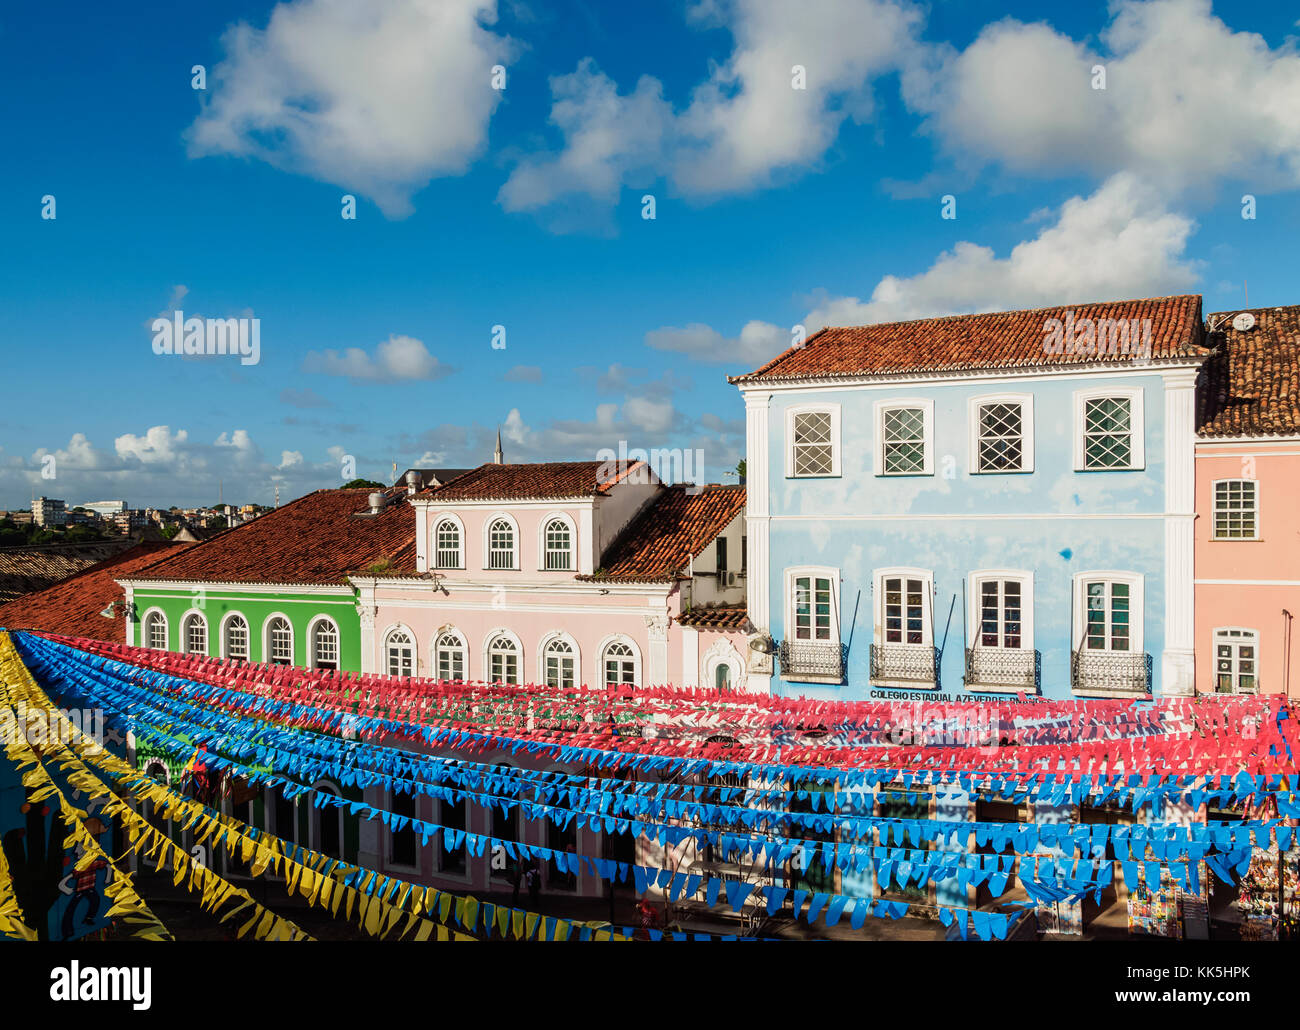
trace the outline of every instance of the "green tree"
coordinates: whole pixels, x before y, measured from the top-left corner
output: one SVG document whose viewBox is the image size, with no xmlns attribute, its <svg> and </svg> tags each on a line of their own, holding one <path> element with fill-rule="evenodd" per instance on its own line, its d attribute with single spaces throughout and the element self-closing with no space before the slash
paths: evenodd
<svg viewBox="0 0 1300 1030">
<path fill-rule="evenodd" d="M 371 480 L 357 478 L 345 484 L 343 488 L 348 489 L 355 488 L 386 489 L 384 484 Z"/>
</svg>

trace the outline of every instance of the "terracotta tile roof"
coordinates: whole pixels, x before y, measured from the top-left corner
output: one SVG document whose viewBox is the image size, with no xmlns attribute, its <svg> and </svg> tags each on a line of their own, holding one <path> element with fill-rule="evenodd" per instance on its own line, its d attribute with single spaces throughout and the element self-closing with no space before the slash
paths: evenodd
<svg viewBox="0 0 1300 1030">
<path fill-rule="evenodd" d="M 111 619 L 99 615 L 112 601 L 124 599 L 124 590 L 115 580 L 196 545 L 151 542 L 141 543 L 90 567 L 56 585 L 0 606 L 0 626 L 10 629 L 29 629 L 121 643 L 125 643 L 125 616 L 119 611 Z"/>
<path fill-rule="evenodd" d="M 714 485 L 695 488 L 670 486 L 616 538 L 604 555 L 601 568 L 594 575 L 575 577 L 587 581 L 612 580 L 634 582 L 668 582 L 684 574 L 692 558 L 699 555 L 732 521 L 745 507 L 746 487 Z"/>
<path fill-rule="evenodd" d="M 520 464 L 484 464 L 461 475 L 443 487 L 421 492 L 420 496 L 450 501 L 481 500 L 567 499 L 586 497 L 606 492 L 608 488 L 632 473 L 649 473 L 649 466 L 644 462 L 622 462 L 585 461 Z"/>
<path fill-rule="evenodd" d="M 117 540 L 70 544 L 40 545 L 0 549 L 0 603 L 52 586 L 125 550 L 130 546 L 130 540 L 122 538 Z"/>
<path fill-rule="evenodd" d="M 400 486 L 385 491 L 391 502 L 376 515 L 369 515 L 368 488 L 324 490 L 308 494 L 247 524 L 233 528 L 173 558 L 166 559 L 132 577 L 136 579 L 307 584 L 342 584 L 347 573 L 379 566 L 385 571 L 415 571 L 415 515 Z"/>
<path fill-rule="evenodd" d="M 1085 347 L 1066 347 L 1062 353 L 1048 353 L 1044 323 L 1052 317 L 1064 321 L 1069 311 L 1077 328 L 1080 319 L 1151 319 L 1150 358 L 1157 360 L 1204 355 L 1199 294 L 1151 299 L 1080 304 L 1031 310 L 964 315 L 862 326 L 825 328 L 751 373 L 729 378 L 734 383 L 887 375 L 919 372 L 987 370 L 1107 361 L 1120 363 L 1133 360 L 1133 353 L 1117 345 L 1100 354 Z"/>
<path fill-rule="evenodd" d="M 1300 304 L 1287 307 L 1250 309 L 1256 320 L 1255 328 L 1241 333 L 1232 328 L 1231 319 L 1238 311 L 1207 315 L 1207 325 L 1223 324 L 1206 339 L 1217 351 L 1205 362 L 1198 392 L 1197 432 L 1203 437 L 1300 434 Z"/>
<path fill-rule="evenodd" d="M 733 630 L 746 631 L 749 625 L 746 605 L 716 605 L 693 608 L 676 619 L 680 625 L 704 629 Z"/>
</svg>

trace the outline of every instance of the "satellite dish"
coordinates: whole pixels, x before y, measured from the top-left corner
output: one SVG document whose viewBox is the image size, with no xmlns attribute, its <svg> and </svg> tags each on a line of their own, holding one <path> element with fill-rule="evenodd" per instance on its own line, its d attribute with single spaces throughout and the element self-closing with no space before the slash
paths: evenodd
<svg viewBox="0 0 1300 1030">
<path fill-rule="evenodd" d="M 1256 319 L 1254 315 L 1248 312 L 1243 312 L 1236 315 L 1232 321 L 1232 325 L 1235 331 L 1242 332 L 1246 332 L 1254 328 L 1256 323 Z"/>
</svg>

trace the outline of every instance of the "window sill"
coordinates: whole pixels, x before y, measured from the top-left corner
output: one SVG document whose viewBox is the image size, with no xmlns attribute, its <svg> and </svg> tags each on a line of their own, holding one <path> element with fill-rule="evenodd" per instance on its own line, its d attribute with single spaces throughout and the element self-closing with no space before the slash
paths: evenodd
<svg viewBox="0 0 1300 1030">
<path fill-rule="evenodd" d="M 1267 542 L 1265 538 L 1259 537 L 1212 537 L 1208 538 L 1208 543 L 1262 543 Z"/>
<path fill-rule="evenodd" d="M 1023 468 L 1021 469 L 974 470 L 969 471 L 969 475 L 980 476 L 1013 475 L 1028 475 L 1034 472 L 1034 468 Z"/>
<path fill-rule="evenodd" d="M 802 683 L 825 684 L 844 685 L 844 676 L 836 676 L 809 674 L 799 674 L 795 672 L 786 673 L 783 669 L 782 678 L 789 683 Z"/>
<path fill-rule="evenodd" d="M 934 471 L 920 471 L 918 472 L 878 472 L 873 474 L 877 478 L 919 478 L 934 477 Z"/>
<path fill-rule="evenodd" d="M 1073 471 L 1077 473 L 1096 473 L 1119 472 L 1133 472 L 1146 471 L 1145 466 L 1135 466 L 1123 467 L 1115 466 L 1117 467 L 1097 468 L 1087 468 L 1075 467 Z"/>
<path fill-rule="evenodd" d="M 905 680 L 895 679 L 873 679 L 869 681 L 872 687 L 883 689 L 912 690 L 934 690 L 938 684 L 932 681 Z"/>
<path fill-rule="evenodd" d="M 965 688 L 968 692 L 984 694 L 1002 694 L 1013 695 L 1023 693 L 1036 696 L 1039 692 L 1037 687 L 1032 688 L 1025 686 L 998 684 L 966 683 Z"/>
<path fill-rule="evenodd" d="M 788 472 L 785 478 L 790 479 L 833 479 L 842 478 L 842 473 L 836 472 L 816 474 L 800 474 Z"/>
</svg>

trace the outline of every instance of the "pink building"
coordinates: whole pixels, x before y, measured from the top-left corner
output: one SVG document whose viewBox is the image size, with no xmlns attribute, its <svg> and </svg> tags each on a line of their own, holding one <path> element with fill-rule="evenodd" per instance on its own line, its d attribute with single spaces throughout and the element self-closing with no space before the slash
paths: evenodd
<svg viewBox="0 0 1300 1030">
<path fill-rule="evenodd" d="M 543 683 L 558 686 L 637 684 L 747 688 L 744 486 L 666 486 L 644 462 L 618 464 L 592 461 L 522 465 L 488 464 L 426 489 L 415 474 L 406 500 L 416 512 L 416 567 L 349 578 L 358 590 L 363 671 L 482 682 Z M 384 839 L 375 824 L 362 824 L 361 861 L 399 875 L 460 889 L 508 890 L 509 864 L 501 854 L 476 858 Z M 410 814 L 442 825 L 561 850 L 601 855 L 604 842 L 588 827 L 558 828 L 480 805 L 395 797 L 383 802 L 411 806 Z M 544 871 L 546 889 L 599 895 L 603 884 L 585 874 L 576 880 L 554 868 Z M 578 772 L 558 765 L 537 765 L 522 755 L 474 756 L 482 763 L 519 765 L 545 772 Z M 631 848 L 649 845 L 614 835 L 606 856 L 625 863 L 637 859 Z"/>
<path fill-rule="evenodd" d="M 1195 621 L 1197 692 L 1300 693 L 1300 659 L 1294 646 L 1294 617 L 1300 613 L 1300 306 L 1208 315 L 1209 341 L 1216 348 L 1201 372 L 1196 453 Z"/>
</svg>

